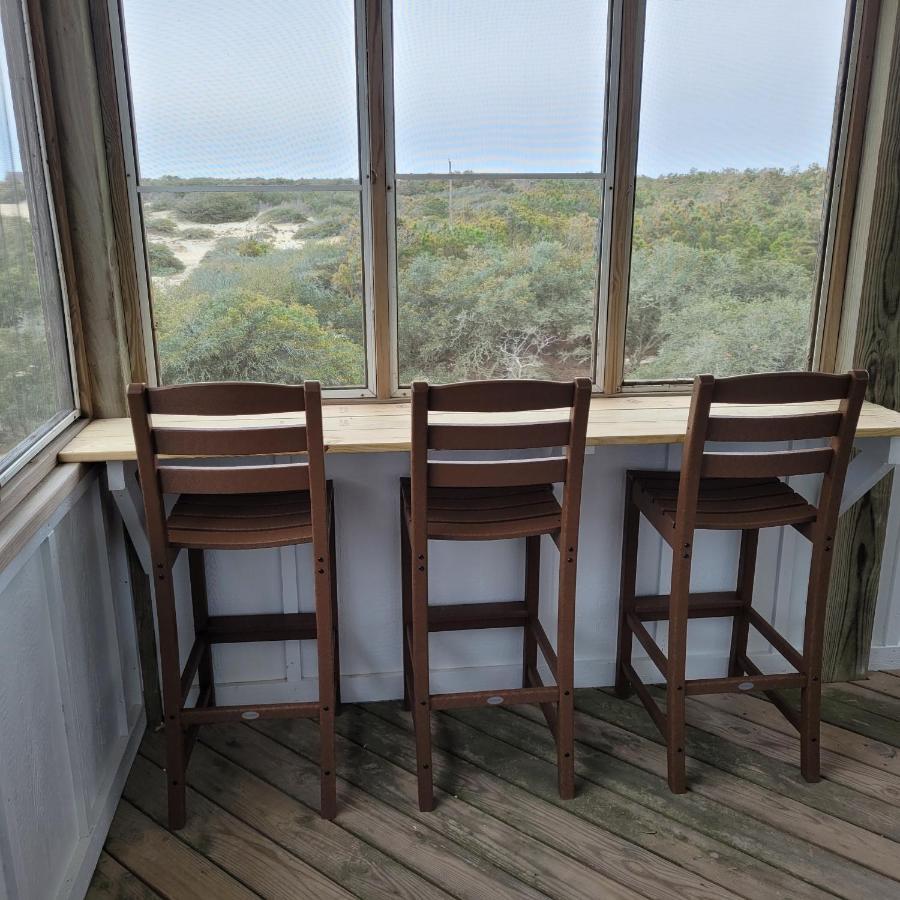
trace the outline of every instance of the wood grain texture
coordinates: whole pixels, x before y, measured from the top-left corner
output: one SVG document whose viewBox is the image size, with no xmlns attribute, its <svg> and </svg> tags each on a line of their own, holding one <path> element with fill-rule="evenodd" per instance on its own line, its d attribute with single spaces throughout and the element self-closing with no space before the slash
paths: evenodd
<svg viewBox="0 0 900 900">
<path fill-rule="evenodd" d="M 685 437 L 689 398 L 681 396 L 658 396 L 654 397 L 596 397 L 592 399 L 587 428 L 588 446 L 682 443 Z M 410 407 L 408 402 L 385 404 L 365 403 L 323 405 L 324 437 L 327 451 L 336 453 L 407 452 L 410 448 Z M 135 452 L 131 426 L 126 418 L 95 419 L 60 451 L 60 462 L 91 462 L 135 460 Z M 900 413 L 871 403 L 865 403 L 862 410 L 857 436 L 861 438 L 900 436 Z M 267 416 L 221 419 L 171 416 L 164 418 L 166 424 L 175 427 L 234 427 L 240 424 L 281 426 L 302 423 L 302 418 L 286 416 Z M 731 416 L 775 416 L 789 412 L 784 406 L 721 406 Z M 478 414 L 432 413 L 432 420 L 448 423 L 497 424 L 498 418 Z M 832 412 L 837 408 L 834 402 L 804 404 L 805 413 Z M 526 420 L 535 421 L 542 417 L 535 414 L 506 413 L 502 421 L 512 424 Z M 545 421 L 559 421 L 558 411 L 547 411 Z"/>
<path fill-rule="evenodd" d="M 869 370 L 868 399 L 892 410 L 900 410 L 900 19 L 894 26 L 887 92 L 875 180 L 875 186 L 855 340 L 854 363 Z M 842 517 L 837 533 L 826 624 L 826 651 L 823 676 L 826 680 L 839 681 L 862 677 L 868 668 L 886 520 L 892 480 L 887 477 Z"/>
<path fill-rule="evenodd" d="M 129 362 L 130 379 L 136 381 L 148 381 L 148 373 L 139 282 L 141 269 L 136 258 L 122 134 L 123 125 L 119 113 L 116 76 L 108 2 L 104 0 L 89 0 L 90 23 L 98 82 L 99 100 L 103 134 L 103 154 L 105 158 L 112 220 L 112 234 L 117 264 L 119 294 Z"/>
<path fill-rule="evenodd" d="M 97 72 L 95 63 L 88 0 L 66 3 L 41 0 L 40 6 L 46 49 L 49 90 L 55 101 L 55 128 L 60 154 L 59 175 L 71 239 L 72 270 L 67 281 L 78 288 L 80 341 L 87 364 L 86 381 L 93 416 L 121 415 L 125 413 L 125 384 L 131 379 L 128 340 L 122 304 L 116 244 Z"/>
<path fill-rule="evenodd" d="M 664 789 L 666 753 L 649 717 L 640 707 L 597 690 L 577 690 L 579 789 L 574 801 L 559 801 L 556 790 L 554 747 L 538 710 L 489 709 L 435 714 L 434 774 L 438 801 L 433 813 L 416 810 L 417 768 L 411 719 L 395 702 L 347 706 L 337 721 L 341 811 L 333 823 L 316 818 L 318 737 L 314 723 L 296 720 L 227 725 L 204 732 L 188 774 L 195 814 L 178 842 L 168 845 L 157 823 L 164 814 L 163 742 L 158 734 L 146 737 L 107 847 L 115 865 L 102 858 L 97 878 L 122 883 L 129 869 L 161 896 L 192 896 L 178 881 L 189 859 L 209 891 L 209 868 L 263 896 L 284 896 L 292 873 L 315 870 L 309 883 L 324 883 L 323 897 L 343 889 L 359 897 L 555 898 L 730 898 L 894 898 L 900 887 L 899 825 L 893 805 L 828 777 L 813 788 L 798 781 L 795 764 L 778 760 L 778 733 L 760 724 L 742 741 L 742 727 L 750 724 L 725 704 L 769 710 L 770 704 L 751 696 L 689 702 L 690 758 L 695 790 L 677 798 Z M 823 749 L 839 758 L 853 744 L 854 730 L 837 726 L 823 731 Z M 854 728 L 881 717 L 878 696 L 857 691 Z M 132 835 L 122 834 L 121 820 L 131 827 Z"/>
</svg>

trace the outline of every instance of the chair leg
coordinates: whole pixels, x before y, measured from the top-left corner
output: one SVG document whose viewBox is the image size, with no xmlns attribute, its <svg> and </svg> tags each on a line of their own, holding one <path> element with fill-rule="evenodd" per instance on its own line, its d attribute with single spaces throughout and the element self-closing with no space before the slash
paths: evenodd
<svg viewBox="0 0 900 900">
<path fill-rule="evenodd" d="M 420 539 L 411 548 L 413 556 L 411 578 L 412 672 L 411 701 L 416 743 L 418 790 L 419 809 L 424 812 L 432 811 L 434 804 L 432 763 L 428 628 L 427 539 Z"/>
<path fill-rule="evenodd" d="M 666 736 L 668 781 L 671 792 L 678 794 L 686 792 L 685 735 L 685 688 L 688 609 L 690 585 L 691 549 L 688 544 L 680 551 L 676 548 L 673 563 L 668 626 L 666 698 Z"/>
<path fill-rule="evenodd" d="M 528 687 L 531 683 L 531 671 L 537 667 L 537 643 L 533 629 L 533 625 L 539 614 L 540 562 L 541 540 L 540 536 L 530 536 L 525 538 L 525 583 L 524 598 L 527 615 L 523 637 L 523 660 L 522 687 Z"/>
<path fill-rule="evenodd" d="M 557 663 L 556 677 L 559 693 L 556 736 L 559 791 L 561 799 L 571 799 L 575 796 L 574 697 L 574 631 L 577 543 L 577 537 L 562 533 L 559 542 L 560 555 L 558 596 Z"/>
<path fill-rule="evenodd" d="M 803 654 L 808 681 L 806 686 L 801 689 L 800 708 L 801 775 L 806 781 L 814 783 L 820 781 L 821 677 L 826 603 L 831 561 L 831 536 L 818 537 L 814 541 L 811 562 L 804 635 Z"/>
<path fill-rule="evenodd" d="M 403 502 L 401 497 L 400 510 L 401 577 L 402 615 L 402 631 L 401 636 L 403 668 L 403 708 L 408 711 L 411 709 L 411 697 L 413 673 L 409 642 L 409 635 L 412 623 L 411 602 L 411 555 L 407 525 Z"/>
<path fill-rule="evenodd" d="M 206 629 L 209 614 L 204 551 L 200 549 L 188 549 L 190 579 L 195 635 Z M 206 694 L 208 698 L 206 706 L 215 706 L 215 688 L 211 647 L 207 647 L 198 667 L 199 690 L 201 697 Z"/>
<path fill-rule="evenodd" d="M 330 561 L 323 560 L 322 547 L 313 545 L 316 559 L 315 592 L 319 695 L 320 761 L 321 797 L 320 815 L 325 819 L 333 819 L 336 813 L 335 732 L 335 628 L 332 613 L 332 569 Z"/>
<path fill-rule="evenodd" d="M 329 544 L 330 566 L 330 596 L 332 615 L 332 623 L 334 654 L 334 699 L 335 715 L 339 714 L 341 710 L 341 677 L 337 579 L 336 552 L 336 528 L 333 501 L 332 496 L 330 508 L 330 529 Z"/>
<path fill-rule="evenodd" d="M 171 830 L 178 830 L 184 826 L 186 819 L 186 759 L 185 736 L 181 721 L 181 679 L 174 591 L 170 572 L 158 569 L 154 585 L 156 602 L 165 727 L 167 791 L 168 797 L 168 825 Z"/>
<path fill-rule="evenodd" d="M 737 591 L 743 605 L 742 610 L 735 614 L 732 627 L 732 637 L 729 661 L 729 676 L 736 677 L 744 674 L 742 665 L 739 660 L 746 655 L 749 632 L 749 619 L 747 613 L 752 603 L 759 530 L 742 530 L 737 583 Z"/>
<path fill-rule="evenodd" d="M 624 670 L 626 666 L 631 664 L 633 637 L 625 616 L 635 602 L 640 513 L 631 496 L 632 482 L 629 477 L 626 482 L 626 493 L 623 526 L 620 597 L 617 654 L 615 677 L 615 691 L 617 696 L 624 699 L 630 696 L 632 688 Z"/>
</svg>

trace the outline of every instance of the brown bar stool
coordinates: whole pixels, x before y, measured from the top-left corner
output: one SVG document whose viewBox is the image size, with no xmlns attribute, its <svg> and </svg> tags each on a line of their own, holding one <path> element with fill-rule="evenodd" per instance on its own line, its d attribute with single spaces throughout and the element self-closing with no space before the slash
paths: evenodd
<svg viewBox="0 0 900 900">
<path fill-rule="evenodd" d="M 175 830 L 185 824 L 185 772 L 199 725 L 259 718 L 318 717 L 320 729 L 321 815 L 329 820 L 335 813 L 334 714 L 340 699 L 335 574 L 333 488 L 325 476 L 320 384 L 308 381 L 302 386 L 244 383 L 213 383 L 154 388 L 135 383 L 127 389 L 151 553 L 155 591 L 165 720 L 169 824 Z M 210 616 L 207 612 L 204 549 L 238 550 L 276 547 L 312 542 L 315 561 L 315 613 Z M 317 640 L 319 701 L 260 705 L 216 706 L 210 646 L 218 643 L 303 640 Z M 184 671 L 180 665 L 172 568 L 182 548 L 188 550 L 195 637 Z M 160 456 L 246 457 L 307 453 L 307 462 L 255 465 L 194 465 L 160 464 Z M 272 424 L 182 423 L 158 421 L 158 415 L 233 417 L 263 414 L 293 414 L 305 411 L 305 424 Z M 199 674 L 199 698 L 192 708 L 185 705 L 195 674 Z M 163 495 L 180 494 L 168 517 Z"/>
<path fill-rule="evenodd" d="M 584 448 L 591 389 L 587 378 L 564 383 L 535 381 L 489 381 L 437 386 L 417 382 L 412 385 L 412 427 L 411 478 L 401 480 L 401 524 L 404 680 L 405 702 L 412 712 L 416 739 L 419 807 L 423 812 L 433 809 L 432 759 L 430 721 L 431 710 L 511 703 L 540 703 L 557 743 L 560 794 L 565 800 L 574 796 L 574 621 L 575 581 Z M 438 606 L 428 606 L 428 540 L 499 540 L 526 538 L 525 600 Z M 515 689 L 439 694 L 429 693 L 429 632 L 524 626 L 523 687 Z M 560 551 L 557 642 L 555 651 L 538 618 L 540 537 L 550 534 Z M 429 461 L 428 450 L 495 451 L 562 446 L 563 455 L 540 459 L 450 462 Z M 485 415 L 477 424 L 430 423 L 428 413 L 520 413 L 567 408 L 567 419 L 532 416 L 500 424 Z M 557 683 L 545 687 L 536 666 L 538 645 Z M 553 483 L 563 483 L 562 505 L 555 499 Z"/>
<path fill-rule="evenodd" d="M 686 791 L 684 743 L 685 698 L 690 695 L 762 689 L 801 734 L 801 773 L 808 782 L 818 781 L 822 654 L 825 610 L 834 536 L 847 467 L 867 382 L 865 370 L 840 376 L 807 372 L 753 375 L 718 379 L 706 374 L 694 380 L 681 472 L 635 471 L 627 472 L 616 690 L 624 698 L 633 687 L 667 741 L 668 784 L 675 794 Z M 751 605 L 759 528 L 791 525 L 813 543 L 802 653 L 795 649 Z M 696 529 L 737 530 L 742 532 L 736 591 L 716 593 L 690 593 L 693 537 Z M 685 681 L 688 618 L 734 617 L 728 677 Z M 635 597 L 639 521 L 642 513 L 673 549 L 670 595 Z M 666 681 L 666 709 L 663 713 L 631 665 L 632 635 L 637 637 Z M 791 674 L 764 675 L 746 654 L 750 624 L 797 670 Z M 705 442 L 776 442 L 828 438 L 825 448 L 739 453 L 707 452 Z M 790 415 L 711 415 L 712 403 L 746 405 L 813 403 Z M 779 477 L 821 473 L 823 479 L 817 507 L 810 504 Z M 668 647 L 664 655 L 642 623 L 659 620 L 668 621 Z M 789 687 L 801 688 L 799 712 L 774 690 Z"/>
</svg>

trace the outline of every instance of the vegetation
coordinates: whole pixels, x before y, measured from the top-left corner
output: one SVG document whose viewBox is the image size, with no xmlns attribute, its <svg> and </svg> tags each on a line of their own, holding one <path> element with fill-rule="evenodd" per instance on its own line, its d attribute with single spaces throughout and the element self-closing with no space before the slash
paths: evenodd
<svg viewBox="0 0 900 900">
<path fill-rule="evenodd" d="M 187 221 L 206 224 L 245 221 L 254 217 L 258 211 L 258 204 L 252 194 L 221 192 L 187 194 L 178 201 L 176 210 Z M 159 200 L 155 208 L 159 208 Z"/>
<path fill-rule="evenodd" d="M 591 372 L 598 262 L 600 185 L 590 179 L 482 180 L 453 182 L 400 181 L 397 194 L 398 342 L 402 382 L 422 375 L 437 381 L 477 377 L 568 377 Z M 824 189 L 824 171 L 815 165 L 803 171 L 763 170 L 704 172 L 638 179 L 626 343 L 626 376 L 633 379 L 688 377 L 700 370 L 722 374 L 804 366 Z M 215 223 L 217 240 L 175 280 L 158 267 L 153 288 L 164 380 L 237 377 L 300 379 L 314 376 L 330 384 L 361 384 L 365 362 L 358 194 L 347 191 L 150 194 L 152 208 L 177 220 Z M 190 227 L 182 227 L 171 243 L 173 255 L 189 244 Z M 300 223 L 290 238 L 275 235 L 276 225 Z"/>
<path fill-rule="evenodd" d="M 156 276 L 164 276 L 182 272 L 185 266 L 170 248 L 162 244 L 151 241 L 147 244 L 148 259 L 151 275 Z"/>
<path fill-rule="evenodd" d="M 26 217 L 4 214 L 0 220 L 0 458 L 57 412 L 57 394 L 47 339 L 30 223 Z M 24 198 L 21 173 L 11 173 L 4 182 L 0 182 L 0 197 L 15 190 L 9 183 L 16 180 Z"/>
</svg>

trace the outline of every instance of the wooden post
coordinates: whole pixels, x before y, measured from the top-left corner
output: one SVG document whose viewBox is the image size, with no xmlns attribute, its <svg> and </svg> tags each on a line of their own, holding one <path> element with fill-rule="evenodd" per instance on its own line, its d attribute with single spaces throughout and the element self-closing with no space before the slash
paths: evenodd
<svg viewBox="0 0 900 900">
<path fill-rule="evenodd" d="M 844 326 L 854 365 L 869 370 L 868 400 L 895 409 L 900 409 L 900 211 L 900 18 L 890 4 L 884 4 L 883 17 L 890 10 L 892 28 L 882 28 L 878 41 L 890 41 L 880 141 L 876 128 L 868 131 L 878 142 L 868 227 L 859 253 L 864 254 L 858 307 L 851 310 Z M 888 476 L 842 517 L 837 531 L 832 581 L 829 591 L 823 676 L 826 680 L 835 681 L 860 677 L 867 669 L 872 636 L 886 520 L 892 482 Z M 849 296 L 845 308 L 853 305 Z"/>
</svg>

